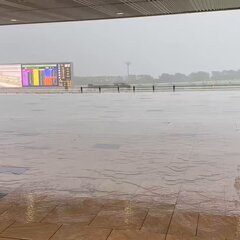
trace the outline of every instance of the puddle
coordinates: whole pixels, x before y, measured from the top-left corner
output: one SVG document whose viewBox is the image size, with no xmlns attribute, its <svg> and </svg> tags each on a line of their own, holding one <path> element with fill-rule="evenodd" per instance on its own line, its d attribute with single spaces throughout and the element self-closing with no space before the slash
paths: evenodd
<svg viewBox="0 0 240 240">
<path fill-rule="evenodd" d="M 41 134 L 37 133 L 17 133 L 13 135 L 17 136 L 26 137 L 38 136 Z"/>
<path fill-rule="evenodd" d="M 0 193 L 0 199 L 6 196 L 8 194 L 2 193 Z"/>
<path fill-rule="evenodd" d="M 93 148 L 102 149 L 111 149 L 116 150 L 120 148 L 120 145 L 114 144 L 97 144 L 93 146 L 95 147 Z"/>
<path fill-rule="evenodd" d="M 55 193 L 60 195 L 69 193 L 81 197 L 99 197 L 104 196 L 118 198 L 127 198 L 140 200 L 175 202 L 177 198 L 180 203 L 198 205 L 203 202 L 203 208 L 207 209 L 218 204 L 220 210 L 224 209 L 230 213 L 240 211 L 240 173 L 239 158 L 240 152 L 239 143 L 240 139 L 239 126 L 240 112 L 237 112 L 239 103 L 230 97 L 234 94 L 240 97 L 240 92 L 198 92 L 190 93 L 184 92 L 177 95 L 172 93 L 156 94 L 132 94 L 102 95 L 96 98 L 96 94 L 70 95 L 40 96 L 11 96 L 12 102 L 4 96 L 0 96 L 0 111 L 3 116 L 0 120 L 1 133 L 0 140 L 0 187 L 4 193 L 16 189 Z M 27 108 L 25 104 L 34 100 L 39 103 L 34 106 Z M 44 110 L 47 114 L 40 114 L 36 117 L 35 112 L 43 109 L 42 102 L 44 100 Z M 150 99 L 140 101 L 138 97 Z M 170 195 L 177 192 L 180 196 Z M 21 166 L 28 166 L 31 171 L 27 172 L 28 168 Z"/>
<path fill-rule="evenodd" d="M 154 109 L 150 110 L 147 110 L 147 112 L 163 112 L 163 110 L 159 109 Z"/>
<path fill-rule="evenodd" d="M 3 173 L 9 173 L 17 175 L 21 175 L 25 173 L 28 169 L 29 168 L 17 167 L 11 167 L 5 166 L 7 167 L 0 167 L 0 174 Z"/>
<path fill-rule="evenodd" d="M 43 112 L 45 110 L 41 109 L 34 109 L 31 111 L 36 112 Z"/>
</svg>

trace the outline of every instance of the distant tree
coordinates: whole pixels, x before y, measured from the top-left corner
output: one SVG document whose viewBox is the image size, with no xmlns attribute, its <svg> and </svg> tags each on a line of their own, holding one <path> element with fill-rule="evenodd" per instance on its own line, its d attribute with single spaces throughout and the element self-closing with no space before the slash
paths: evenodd
<svg viewBox="0 0 240 240">
<path fill-rule="evenodd" d="M 214 71 L 213 70 L 211 79 L 216 80 L 239 80 L 240 78 L 240 70 L 234 71 L 236 70 L 225 70 L 223 71 Z"/>
<path fill-rule="evenodd" d="M 159 77 L 159 81 L 162 82 L 172 82 L 185 81 L 189 78 L 184 74 L 180 73 L 173 74 L 175 75 L 171 74 L 164 73 Z"/>
<path fill-rule="evenodd" d="M 176 73 L 173 77 L 174 81 L 185 81 L 189 78 L 184 74 L 180 73 Z"/>
<path fill-rule="evenodd" d="M 189 75 L 188 77 L 189 81 L 206 81 L 210 79 L 210 74 L 207 72 L 200 71 L 198 72 L 194 72 L 190 74 Z"/>
<path fill-rule="evenodd" d="M 218 71 L 212 71 L 212 74 L 211 79 L 214 80 L 222 80 L 222 72 Z"/>
<path fill-rule="evenodd" d="M 169 82 L 173 80 L 173 75 L 167 73 L 163 73 L 159 78 L 160 81 L 163 82 Z"/>
<path fill-rule="evenodd" d="M 222 72 L 225 78 L 225 80 L 234 80 L 239 79 L 240 75 L 239 77 L 238 71 L 230 70 L 226 71 L 224 71 Z"/>
<path fill-rule="evenodd" d="M 138 82 L 153 82 L 154 80 L 154 78 L 150 75 L 138 75 L 136 79 L 137 79 Z"/>
</svg>

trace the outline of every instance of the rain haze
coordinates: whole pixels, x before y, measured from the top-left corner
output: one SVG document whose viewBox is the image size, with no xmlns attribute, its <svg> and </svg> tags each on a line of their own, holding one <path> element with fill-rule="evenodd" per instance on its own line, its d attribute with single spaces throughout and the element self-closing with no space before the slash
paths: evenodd
<svg viewBox="0 0 240 240">
<path fill-rule="evenodd" d="M 76 76 L 122 75 L 126 74 L 126 67 L 124 63 L 129 60 L 132 64 L 131 69 L 131 74 L 149 74 L 157 77 L 163 73 L 176 73 L 178 72 L 186 74 L 196 71 L 205 71 L 210 72 L 214 70 L 238 70 L 240 59 L 240 44 L 240 34 L 239 30 L 240 18 L 240 11 L 229 11 L 225 12 L 176 15 L 161 17 L 154 17 L 112 20 L 93 21 L 66 23 L 40 24 L 0 27 L 0 49 L 1 55 L 0 64 L 11 63 L 70 61 L 74 63 L 74 71 Z"/>
<path fill-rule="evenodd" d="M 41 24 L 13 25 L 49 19 L 80 19 L 78 17 L 109 17 L 134 16 L 139 13 L 146 14 L 152 9 L 152 15 L 158 9 L 159 13 L 199 10 L 240 8 L 240 2 L 236 0 L 115 0 L 108 1 L 98 0 L 0 0 L 0 24 L 11 24 L 0 29 L 0 239 L 65 240 L 91 239 L 112 240 L 133 240 L 220 239 L 235 240 L 240 239 L 240 106 L 240 11 L 228 11 L 139 18 Z"/>
</svg>

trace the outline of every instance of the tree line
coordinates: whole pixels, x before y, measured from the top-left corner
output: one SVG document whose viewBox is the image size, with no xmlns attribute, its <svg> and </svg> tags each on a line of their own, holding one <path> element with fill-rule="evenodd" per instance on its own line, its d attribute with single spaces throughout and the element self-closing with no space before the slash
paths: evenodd
<svg viewBox="0 0 240 240">
<path fill-rule="evenodd" d="M 159 81 L 162 82 L 175 82 L 182 81 L 180 82 L 188 81 L 192 82 L 197 81 L 205 81 L 216 80 L 214 81 L 221 80 L 240 80 L 240 70 L 234 71 L 236 70 L 225 70 L 223 71 L 213 71 L 210 73 L 202 71 L 197 72 L 193 72 L 188 75 L 187 75 L 180 73 L 172 74 L 164 73 L 160 76 L 159 77 Z"/>
<path fill-rule="evenodd" d="M 158 78 L 154 78 L 153 76 L 145 74 L 146 75 L 131 75 L 127 77 L 125 76 L 103 76 L 81 77 L 74 77 L 74 81 L 76 85 L 81 84 L 114 84 L 118 83 L 139 84 L 144 84 L 163 83 L 186 82 L 198 82 L 228 80 L 240 80 L 240 70 L 226 70 L 222 71 L 212 71 L 211 73 L 202 71 L 197 72 L 193 72 L 187 75 L 182 73 L 177 73 L 173 74 L 165 73 L 161 74 Z"/>
</svg>

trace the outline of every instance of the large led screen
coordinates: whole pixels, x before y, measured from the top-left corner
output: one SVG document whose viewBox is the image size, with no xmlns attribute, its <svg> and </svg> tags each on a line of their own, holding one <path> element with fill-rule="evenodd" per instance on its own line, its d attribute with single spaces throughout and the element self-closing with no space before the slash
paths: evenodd
<svg viewBox="0 0 240 240">
<path fill-rule="evenodd" d="M 71 64 L 69 63 L 59 63 L 55 64 L 34 64 L 22 65 L 22 86 L 25 87 L 43 87 L 64 86 L 71 86 Z"/>
<path fill-rule="evenodd" d="M 22 86 L 21 69 L 21 65 L 19 64 L 14 65 L 14 64 L 12 65 L 0 65 L 0 87 L 20 87 Z"/>
<path fill-rule="evenodd" d="M 52 63 L 50 64 L 27 64 L 5 65 L 0 65 L 0 87 L 59 87 L 70 87 L 72 84 L 72 63 Z"/>
</svg>

